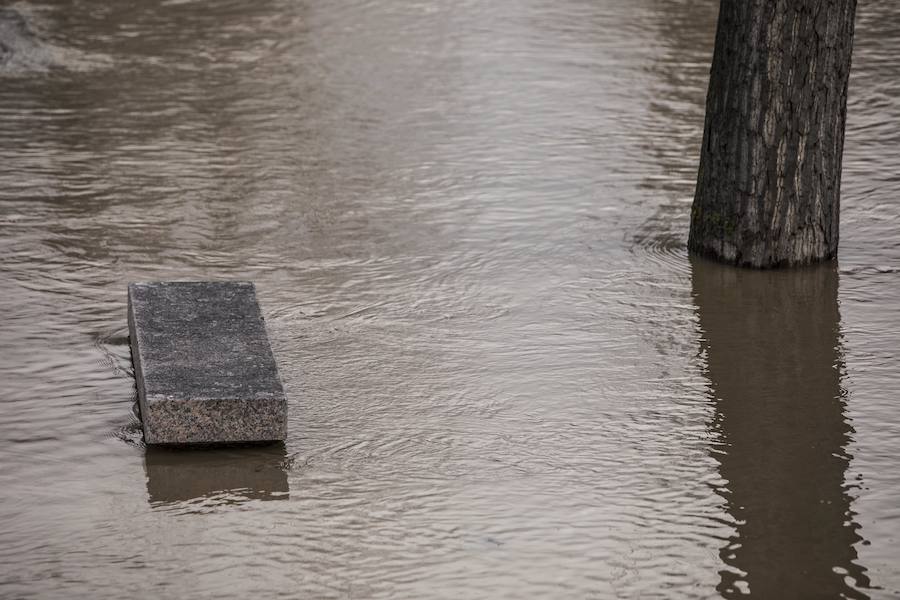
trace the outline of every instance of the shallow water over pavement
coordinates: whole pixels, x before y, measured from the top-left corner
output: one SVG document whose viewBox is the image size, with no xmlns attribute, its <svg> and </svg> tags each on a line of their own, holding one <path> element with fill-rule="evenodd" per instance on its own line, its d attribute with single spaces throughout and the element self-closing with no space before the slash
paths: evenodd
<svg viewBox="0 0 900 600">
<path fill-rule="evenodd" d="M 900 414 L 895 407 L 900 385 L 900 129 L 899 12 L 886 0 L 859 6 L 844 167 L 840 261 L 796 272 L 739 272 L 688 258 L 685 246 L 718 2 L 655 0 L 486 2 L 154 2 L 15 3 L 0 14 L 0 597 L 133 597 L 524 598 L 892 597 L 900 593 Z M 289 439 L 282 447 L 176 454 L 144 447 L 132 408 L 134 393 L 125 320 L 125 284 L 136 280 L 229 278 L 254 280 L 289 399 Z"/>
</svg>

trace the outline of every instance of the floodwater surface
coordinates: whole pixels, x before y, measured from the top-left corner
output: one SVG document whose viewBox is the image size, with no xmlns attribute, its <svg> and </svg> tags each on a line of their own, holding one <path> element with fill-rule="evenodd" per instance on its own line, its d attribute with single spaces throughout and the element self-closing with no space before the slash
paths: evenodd
<svg viewBox="0 0 900 600">
<path fill-rule="evenodd" d="M 801 271 L 738 271 L 688 257 L 685 249 L 718 1 L 661 0 L 290 1 L 78 1 L 6 4 L 0 17 L 0 598 L 732 598 L 890 598 L 900 594 L 900 338 L 900 10 L 887 0 L 860 2 L 847 126 L 839 261 Z M 145 448 L 136 416 L 126 320 L 126 285 L 133 280 L 253 279 L 289 400 L 289 437 L 282 446 L 187 453 Z"/>
</svg>

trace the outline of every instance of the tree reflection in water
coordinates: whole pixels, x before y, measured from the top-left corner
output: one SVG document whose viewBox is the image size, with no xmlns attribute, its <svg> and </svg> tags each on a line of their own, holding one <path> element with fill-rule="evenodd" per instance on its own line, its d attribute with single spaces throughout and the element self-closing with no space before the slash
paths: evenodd
<svg viewBox="0 0 900 600">
<path fill-rule="evenodd" d="M 843 368 L 838 302 L 838 274 L 835 262 L 808 269 L 759 271 L 730 268 L 699 259 L 692 260 L 692 287 L 703 337 L 702 346 L 715 407 L 715 455 L 724 484 L 719 491 L 735 524 L 735 530 L 720 554 L 727 568 L 722 571 L 719 592 L 727 598 L 749 593 L 759 598 L 867 597 L 858 590 L 869 586 L 865 568 L 857 564 L 856 544 L 862 542 L 852 509 L 851 485 L 845 483 L 845 473 L 851 457 L 846 449 L 854 431 L 845 413 L 846 394 L 840 385 Z"/>
</svg>

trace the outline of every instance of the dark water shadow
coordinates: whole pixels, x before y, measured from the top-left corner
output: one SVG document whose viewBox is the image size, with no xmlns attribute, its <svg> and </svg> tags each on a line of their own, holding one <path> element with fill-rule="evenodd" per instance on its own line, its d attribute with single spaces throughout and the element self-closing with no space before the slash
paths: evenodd
<svg viewBox="0 0 900 600">
<path fill-rule="evenodd" d="M 144 461 L 150 505 L 155 507 L 172 505 L 193 504 L 200 506 L 216 506 L 224 504 L 238 504 L 251 500 L 283 500 L 289 498 L 289 486 L 287 476 L 287 457 L 284 443 L 270 445 L 221 448 L 191 448 L 187 449 L 147 447 Z"/>
<path fill-rule="evenodd" d="M 722 571 L 718 592 L 726 598 L 750 595 L 761 598 L 865 598 L 869 583 L 865 568 L 858 564 L 855 544 L 862 543 L 845 474 L 851 457 L 846 449 L 854 432 L 845 411 L 846 393 L 841 384 L 843 367 L 838 300 L 838 272 L 836 262 L 808 269 L 759 271 L 731 268 L 700 259 L 692 259 L 692 289 L 703 336 L 702 347 L 715 408 L 714 437 L 720 442 L 713 449 L 724 484 L 718 491 L 735 523 L 734 533 L 719 553 L 728 568 Z"/>
</svg>

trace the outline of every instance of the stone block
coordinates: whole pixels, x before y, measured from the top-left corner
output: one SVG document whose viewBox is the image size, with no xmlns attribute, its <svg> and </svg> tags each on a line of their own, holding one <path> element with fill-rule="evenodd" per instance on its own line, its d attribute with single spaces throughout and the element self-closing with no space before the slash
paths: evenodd
<svg viewBox="0 0 900 600">
<path fill-rule="evenodd" d="M 153 283 L 133 283 L 128 286 L 128 318 L 132 353 L 145 441 L 148 445 L 220 444 L 285 440 L 287 427 L 286 400 L 255 293 L 254 284 L 246 282 L 157 282 Z"/>
</svg>

